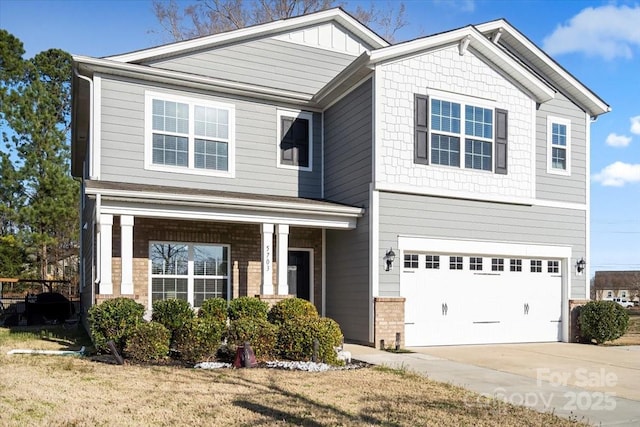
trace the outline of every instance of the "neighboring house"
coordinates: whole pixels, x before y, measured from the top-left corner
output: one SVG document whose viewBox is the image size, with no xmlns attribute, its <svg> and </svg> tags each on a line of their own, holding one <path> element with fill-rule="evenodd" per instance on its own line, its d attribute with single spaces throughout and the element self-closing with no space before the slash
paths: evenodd
<svg viewBox="0 0 640 427">
<path fill-rule="evenodd" d="M 154 300 L 179 297 L 198 307 L 205 298 L 259 295 L 271 303 L 290 294 L 311 300 L 322 314 L 338 320 L 348 341 L 392 345 L 399 332 L 403 346 L 568 340 L 569 299 L 585 300 L 590 294 L 588 277 L 579 261 L 589 261 L 589 124 L 610 107 L 503 19 L 391 45 L 340 9 L 331 10 L 106 58 L 74 57 L 72 132 L 73 175 L 82 178 L 82 271 L 85 306 L 118 296 L 132 297 L 150 309 Z"/>
<path fill-rule="evenodd" d="M 624 298 L 633 301 L 640 301 L 640 271 L 596 271 L 593 286 L 591 290 L 591 299 L 595 300 L 599 300 L 617 298 Z"/>
</svg>

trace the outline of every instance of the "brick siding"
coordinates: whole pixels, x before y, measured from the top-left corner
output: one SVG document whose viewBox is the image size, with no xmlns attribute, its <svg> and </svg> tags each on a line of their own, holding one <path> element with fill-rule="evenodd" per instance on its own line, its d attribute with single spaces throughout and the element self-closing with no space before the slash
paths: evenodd
<svg viewBox="0 0 640 427">
<path fill-rule="evenodd" d="M 374 300 L 375 322 L 374 339 L 374 346 L 379 347 L 381 340 L 384 340 L 385 347 L 395 347 L 396 343 L 396 333 L 400 333 L 400 347 L 404 347 L 404 312 L 405 298 L 401 297 L 376 297 Z"/>
</svg>

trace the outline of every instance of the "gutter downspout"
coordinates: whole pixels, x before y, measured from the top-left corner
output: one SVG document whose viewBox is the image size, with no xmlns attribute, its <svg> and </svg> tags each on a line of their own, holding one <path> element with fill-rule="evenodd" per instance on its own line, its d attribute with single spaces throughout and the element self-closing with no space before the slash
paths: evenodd
<svg viewBox="0 0 640 427">
<path fill-rule="evenodd" d="M 89 140 L 92 145 L 95 139 L 93 134 L 94 130 L 94 83 L 92 79 L 86 76 L 81 75 L 78 71 L 77 66 L 73 66 L 74 75 L 78 78 L 86 81 L 89 85 L 90 110 L 89 127 Z M 101 196 L 97 195 L 96 200 L 95 219 L 96 229 L 92 230 L 92 235 L 95 235 L 96 230 L 99 229 L 100 215 Z M 95 284 L 100 284 L 100 262 L 96 262 L 96 277 L 95 282 L 91 288 L 91 300 L 92 304 L 95 304 Z M 89 178 L 93 178 L 93 173 L 95 169 L 94 160 L 95 156 L 91 149 L 90 152 L 89 173 L 88 171 Z M 100 250 L 98 245 L 96 259 L 100 260 Z M 82 239 L 80 240 L 80 247 L 81 255 L 83 254 Z M 82 177 L 82 188 L 84 189 L 85 176 Z M 84 198 L 85 194 L 81 194 L 83 200 Z M 82 279 L 84 282 L 84 275 Z"/>
</svg>

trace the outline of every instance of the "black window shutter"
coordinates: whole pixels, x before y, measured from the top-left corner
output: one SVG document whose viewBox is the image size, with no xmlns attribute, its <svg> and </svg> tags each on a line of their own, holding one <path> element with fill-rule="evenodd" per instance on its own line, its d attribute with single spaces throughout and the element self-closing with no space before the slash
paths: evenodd
<svg viewBox="0 0 640 427">
<path fill-rule="evenodd" d="M 414 117 L 415 148 L 414 146 L 415 154 L 414 159 L 415 163 L 427 164 L 429 163 L 428 146 L 429 148 L 428 139 L 428 97 L 426 96 L 416 94 L 414 101 L 415 119 Z"/>
<path fill-rule="evenodd" d="M 501 109 L 496 109 L 495 112 L 496 119 L 495 121 L 496 125 L 495 140 L 495 174 L 507 174 L 508 156 L 508 111 Z"/>
</svg>

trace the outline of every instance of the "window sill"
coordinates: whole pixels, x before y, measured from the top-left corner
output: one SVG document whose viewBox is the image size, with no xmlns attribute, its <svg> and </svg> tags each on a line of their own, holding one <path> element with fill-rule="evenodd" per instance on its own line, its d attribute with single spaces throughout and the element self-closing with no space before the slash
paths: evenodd
<svg viewBox="0 0 640 427">
<path fill-rule="evenodd" d="M 195 169 L 184 167 L 174 167 L 155 165 L 146 165 L 144 170 L 173 173 L 192 175 L 207 176 L 227 178 L 235 178 L 235 173 L 232 171 L 219 171 L 202 169 Z"/>
</svg>

